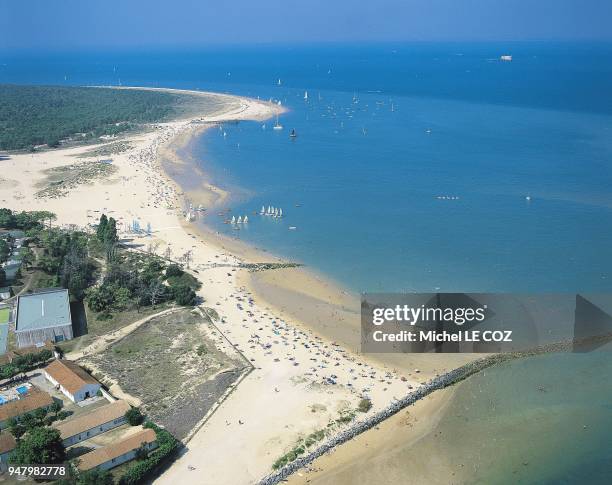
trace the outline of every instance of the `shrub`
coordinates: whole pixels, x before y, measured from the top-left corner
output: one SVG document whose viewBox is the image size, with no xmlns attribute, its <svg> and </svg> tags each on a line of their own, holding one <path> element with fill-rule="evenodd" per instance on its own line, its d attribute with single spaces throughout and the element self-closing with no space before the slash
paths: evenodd
<svg viewBox="0 0 612 485">
<path fill-rule="evenodd" d="M 361 399 L 358 405 L 358 411 L 365 413 L 369 411 L 372 407 L 372 403 L 370 399 L 369 399 L 363 398 L 365 399 Z"/>
<path fill-rule="evenodd" d="M 135 407 L 128 410 L 125 414 L 125 416 L 128 422 L 131 426 L 135 426 L 140 425 L 144 421 L 144 417 L 140 411 L 139 408 Z"/>
<path fill-rule="evenodd" d="M 166 269 L 166 278 L 177 277 L 181 277 L 184 273 L 184 272 L 181 267 L 177 264 L 170 264 Z"/>
</svg>

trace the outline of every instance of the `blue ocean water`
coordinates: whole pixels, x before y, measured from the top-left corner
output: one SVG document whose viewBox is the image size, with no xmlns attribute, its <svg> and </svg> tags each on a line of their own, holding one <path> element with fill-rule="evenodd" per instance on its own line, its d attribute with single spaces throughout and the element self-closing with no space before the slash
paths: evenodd
<svg viewBox="0 0 612 485">
<path fill-rule="evenodd" d="M 600 44 L 398 44 L 291 47 L 240 47 L 198 51 L 31 53 L 0 54 L 0 82 L 80 85 L 119 84 L 216 90 L 280 101 L 291 110 L 280 118 L 284 131 L 270 130 L 274 122 L 229 124 L 204 134 L 190 149 L 217 185 L 233 190 L 232 215 L 249 214 L 249 226 L 235 231 L 212 211 L 205 221 L 217 229 L 286 256 L 301 260 L 356 290 L 537 291 L 609 291 L 612 287 L 612 94 L 612 46 Z M 457 388 L 453 406 L 443 422 L 445 435 L 457 437 L 462 455 L 477 455 L 482 483 L 513 483 L 518 462 L 520 483 L 608 483 L 610 474 L 609 439 L 609 353 L 555 356 L 512 362 L 502 368 L 489 370 Z M 284 208 L 283 220 L 253 215 L 265 204 Z M 498 61 L 501 54 L 513 54 L 511 64 Z M 522 455 L 513 461 L 503 453 L 508 450 Z M 297 130 L 297 139 L 289 139 L 289 129 Z"/>
<path fill-rule="evenodd" d="M 265 123 L 245 122 L 205 133 L 192 150 L 219 186 L 231 189 L 235 197 L 229 204 L 233 214 L 249 214 L 250 224 L 237 231 L 212 214 L 206 222 L 221 231 L 312 266 L 355 290 L 530 291 L 604 291 L 612 289 L 612 95 L 612 46 L 607 44 L 522 43 L 518 44 L 401 44 L 223 48 L 213 50 L 118 53 L 106 52 L 37 55 L 22 53 L 0 59 L 0 82 L 148 85 L 215 90 L 279 100 L 291 111 L 279 118 L 285 130 L 272 130 L 273 119 Z M 286 216 L 281 220 L 253 215 L 262 205 L 282 207 Z M 513 62 L 499 62 L 501 54 L 513 54 Z M 298 137 L 290 140 L 289 129 L 295 129 Z"/>
</svg>

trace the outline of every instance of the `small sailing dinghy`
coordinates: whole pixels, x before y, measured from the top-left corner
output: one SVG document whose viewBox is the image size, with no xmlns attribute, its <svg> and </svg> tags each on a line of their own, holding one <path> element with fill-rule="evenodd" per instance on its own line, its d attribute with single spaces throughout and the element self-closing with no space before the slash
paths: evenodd
<svg viewBox="0 0 612 485">
<path fill-rule="evenodd" d="M 260 215 L 264 215 L 265 213 L 265 208 L 263 205 L 260 212 Z"/>
<path fill-rule="evenodd" d="M 296 133 L 295 129 L 292 129 L 289 136 L 292 138 L 296 138 L 297 137 L 297 133 Z"/>
<path fill-rule="evenodd" d="M 276 122 L 273 128 L 275 130 L 282 130 L 283 128 L 283 127 L 279 122 L 279 118 L 277 114 Z"/>
<path fill-rule="evenodd" d="M 232 215 L 231 224 L 235 224 L 236 223 L 236 219 L 234 215 L 233 217 Z"/>
</svg>

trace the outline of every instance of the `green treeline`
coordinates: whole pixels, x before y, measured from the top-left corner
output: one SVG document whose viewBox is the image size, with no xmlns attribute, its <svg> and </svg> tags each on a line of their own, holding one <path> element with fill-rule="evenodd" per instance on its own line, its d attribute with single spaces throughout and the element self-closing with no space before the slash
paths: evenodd
<svg viewBox="0 0 612 485">
<path fill-rule="evenodd" d="M 76 87 L 0 85 L 0 150 L 11 150 L 32 149 L 36 146 L 46 144 L 50 147 L 57 147 L 62 140 L 71 139 L 77 141 L 84 141 L 104 135 L 114 135 L 133 128 L 138 124 L 155 122 L 169 119 L 175 111 L 178 96 L 166 92 Z"/>
</svg>

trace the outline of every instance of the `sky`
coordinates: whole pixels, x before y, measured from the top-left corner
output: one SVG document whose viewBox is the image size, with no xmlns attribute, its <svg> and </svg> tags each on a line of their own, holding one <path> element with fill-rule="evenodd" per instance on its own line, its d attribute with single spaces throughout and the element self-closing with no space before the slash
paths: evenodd
<svg viewBox="0 0 612 485">
<path fill-rule="evenodd" d="M 435 41 L 612 40 L 612 1 L 608 0 L 102 0 L 0 0 L 0 50 L 32 49 L 36 50 L 109 47 L 122 48 L 141 48 L 165 46 L 202 46 L 223 44 L 394 41 Z"/>
</svg>

